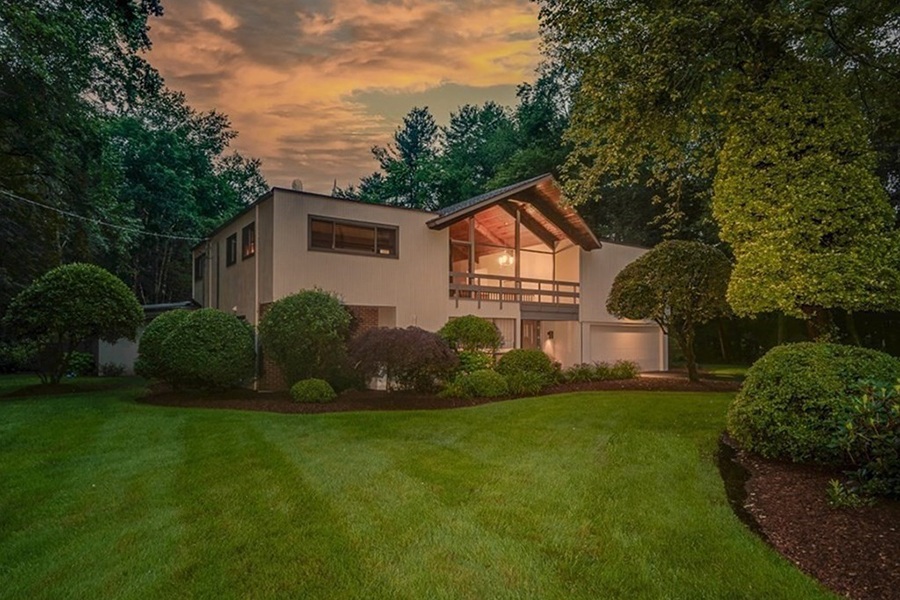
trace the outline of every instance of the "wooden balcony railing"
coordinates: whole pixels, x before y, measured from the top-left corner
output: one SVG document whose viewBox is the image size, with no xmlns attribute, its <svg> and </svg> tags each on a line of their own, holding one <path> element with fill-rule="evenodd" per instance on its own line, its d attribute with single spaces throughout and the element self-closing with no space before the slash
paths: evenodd
<svg viewBox="0 0 900 600">
<path fill-rule="evenodd" d="M 449 293 L 451 299 L 476 300 L 479 304 L 483 301 L 498 302 L 502 305 L 503 302 L 533 302 L 537 303 L 579 305 L 580 284 L 576 282 L 548 280 L 461 272 L 449 272 Z"/>
</svg>

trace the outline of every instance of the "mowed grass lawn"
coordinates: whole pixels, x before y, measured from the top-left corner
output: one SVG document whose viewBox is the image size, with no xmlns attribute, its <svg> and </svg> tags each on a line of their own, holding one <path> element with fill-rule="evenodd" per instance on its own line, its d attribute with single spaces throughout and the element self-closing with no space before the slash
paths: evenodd
<svg viewBox="0 0 900 600">
<path fill-rule="evenodd" d="M 138 380 L 125 380 L 120 388 L 51 397 L 0 399 L 0 597 L 9 598 L 542 598 L 822 598 L 831 596 L 746 530 L 729 509 L 714 458 L 730 394 L 615 392 L 567 394 L 444 411 L 288 415 L 147 406 L 134 402 L 143 390 Z M 20 378 L 2 378 L 0 393 L 28 382 Z"/>
</svg>

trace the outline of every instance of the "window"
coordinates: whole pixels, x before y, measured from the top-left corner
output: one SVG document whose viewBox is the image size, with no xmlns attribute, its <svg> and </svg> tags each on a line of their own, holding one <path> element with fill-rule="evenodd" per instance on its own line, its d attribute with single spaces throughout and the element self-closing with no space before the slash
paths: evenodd
<svg viewBox="0 0 900 600">
<path fill-rule="evenodd" d="M 227 238 L 226 243 L 226 266 L 230 266 L 236 263 L 237 255 L 237 234 L 233 234 Z"/>
<path fill-rule="evenodd" d="M 194 280 L 199 281 L 203 280 L 204 276 L 205 265 L 206 257 L 205 253 L 196 257 L 194 263 Z"/>
<path fill-rule="evenodd" d="M 255 223 L 251 223 L 242 229 L 242 259 L 246 259 L 252 257 L 255 253 Z"/>
<path fill-rule="evenodd" d="M 398 258 L 398 228 L 394 226 L 332 219 L 323 217 L 311 217 L 309 223 L 309 248 L 313 250 L 320 250 Z"/>
<path fill-rule="evenodd" d="M 495 318 L 487 320 L 492 321 L 498 329 L 502 338 L 501 350 L 510 349 L 515 347 L 515 334 L 516 320 L 512 318 Z"/>
</svg>

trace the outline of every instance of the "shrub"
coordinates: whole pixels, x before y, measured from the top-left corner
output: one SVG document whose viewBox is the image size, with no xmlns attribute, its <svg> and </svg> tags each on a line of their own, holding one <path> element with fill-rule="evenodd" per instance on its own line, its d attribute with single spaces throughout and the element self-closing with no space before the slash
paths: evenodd
<svg viewBox="0 0 900 600">
<path fill-rule="evenodd" d="M 459 361 L 459 371 L 467 373 L 473 372 L 477 370 L 490 369 L 493 365 L 493 356 L 487 353 L 478 351 L 461 351 L 457 353 Z"/>
<path fill-rule="evenodd" d="M 336 393 L 330 384 L 326 381 L 321 379 L 312 378 L 299 381 L 292 386 L 290 390 L 291 396 L 295 402 L 310 403 L 324 403 L 333 401 L 336 397 Z"/>
<path fill-rule="evenodd" d="M 519 372 L 510 374 L 505 377 L 507 384 L 509 394 L 517 396 L 524 396 L 537 395 L 548 385 L 544 375 L 532 372 Z"/>
<path fill-rule="evenodd" d="M 297 381 L 309 378 L 327 378 L 346 355 L 346 340 L 350 331 L 351 315 L 335 295 L 321 290 L 305 290 L 274 302 L 260 320 L 259 329 L 260 339 L 263 349 L 279 367 L 287 381 Z"/>
<path fill-rule="evenodd" d="M 164 359 L 164 374 L 167 381 L 176 385 L 214 389 L 238 386 L 253 377 L 255 366 L 255 352 L 252 328 L 245 322 L 232 315 L 210 308 L 191 311 L 166 337 L 162 344 L 162 355 Z"/>
<path fill-rule="evenodd" d="M 896 496 L 900 496 L 900 385 L 894 386 L 869 386 L 861 395 L 854 399 L 851 405 L 851 415 L 844 428 L 840 446 L 847 452 L 852 465 L 860 467 L 853 475 L 862 491 L 868 494 Z"/>
<path fill-rule="evenodd" d="M 562 374 L 564 381 L 574 383 L 584 383 L 598 380 L 597 374 L 598 372 L 598 367 L 606 368 L 604 363 L 593 364 L 587 363 L 580 363 L 572 366 L 564 370 Z"/>
<path fill-rule="evenodd" d="M 70 355 L 86 341 L 96 338 L 111 342 L 121 338 L 134 339 L 136 331 L 143 320 L 143 312 L 134 294 L 121 280 L 102 268 L 92 264 L 72 263 L 50 270 L 18 294 L 9 305 L 3 323 L 13 337 L 21 342 L 30 342 L 37 346 L 35 365 L 43 381 L 57 384 L 67 370 Z"/>
<path fill-rule="evenodd" d="M 38 351 L 38 345 L 33 342 L 24 342 L 22 343 L 0 343 L 0 373 L 13 373 L 25 371 L 32 371 L 36 370 L 36 359 Z"/>
<path fill-rule="evenodd" d="M 445 380 L 450 377 L 459 364 L 458 358 L 449 346 L 440 336 L 417 327 L 406 328 L 380 328 L 367 330 L 352 340 L 350 347 L 350 355 L 360 372 L 370 378 L 384 375 L 387 379 L 388 388 L 412 389 L 423 392 L 433 391 Z"/>
<path fill-rule="evenodd" d="M 744 383 L 728 412 L 728 431 L 743 447 L 769 458 L 786 458 L 796 461 L 839 462 L 843 456 L 840 441 L 841 432 L 850 415 L 853 397 L 860 392 L 862 380 L 896 381 L 900 374 L 900 362 L 886 354 L 862 348 L 822 343 L 799 343 L 773 348 L 749 369 Z"/>
<path fill-rule="evenodd" d="M 496 368 L 497 372 L 505 376 L 523 372 L 535 373 L 544 377 L 546 384 L 552 383 L 558 375 L 558 368 L 545 353 L 537 349 L 514 349 L 502 355 L 499 360 Z"/>
<path fill-rule="evenodd" d="M 94 358 L 91 354 L 79 351 L 75 351 L 70 354 L 67 366 L 67 375 L 72 376 L 87 376 L 96 374 L 96 368 Z"/>
<path fill-rule="evenodd" d="M 167 336 L 171 334 L 175 329 L 183 324 L 190 314 L 190 311 L 179 309 L 162 313 L 153 319 L 146 327 L 141 334 L 138 347 L 138 357 L 135 363 L 135 373 L 143 377 L 167 380 L 165 369 L 167 362 L 163 352 L 163 344 Z"/>
<path fill-rule="evenodd" d="M 123 375 L 125 371 L 125 366 L 121 364 L 115 363 L 102 363 L 99 368 L 99 372 L 100 376 L 105 377 L 118 377 Z"/>
<path fill-rule="evenodd" d="M 494 370 L 485 369 L 468 373 L 461 374 L 442 392 L 442 396 L 458 397 L 462 398 L 483 397 L 487 398 L 504 396 L 509 393 L 508 386 L 505 378 Z"/>
<path fill-rule="evenodd" d="M 632 379 L 637 377 L 640 372 L 640 368 L 635 362 L 626 360 L 617 360 L 609 369 L 608 375 L 607 379 L 613 380 Z"/>
<path fill-rule="evenodd" d="M 450 320 L 437 332 L 451 347 L 460 352 L 479 352 L 493 354 L 500 346 L 502 342 L 502 336 L 494 323 L 486 319 L 472 315 L 468 315 Z"/>
</svg>

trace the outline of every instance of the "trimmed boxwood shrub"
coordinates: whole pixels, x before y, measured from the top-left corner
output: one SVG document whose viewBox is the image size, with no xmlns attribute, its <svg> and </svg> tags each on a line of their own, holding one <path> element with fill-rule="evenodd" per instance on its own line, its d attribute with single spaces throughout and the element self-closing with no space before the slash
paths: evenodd
<svg viewBox="0 0 900 600">
<path fill-rule="evenodd" d="M 508 395 L 508 386 L 505 378 L 494 370 L 484 369 L 468 373 L 461 374 L 442 392 L 443 396 L 466 398 L 477 397 L 498 397 Z"/>
<path fill-rule="evenodd" d="M 494 360 L 492 355 L 484 352 L 474 351 L 461 351 L 457 353 L 459 361 L 459 372 L 471 373 L 477 370 L 490 369 L 493 365 Z"/>
<path fill-rule="evenodd" d="M 513 373 L 505 377 L 507 384 L 509 394 L 517 396 L 536 395 L 540 393 L 547 385 L 546 379 L 544 375 L 537 373 L 524 371 L 526 372 Z"/>
<path fill-rule="evenodd" d="M 436 334 L 417 327 L 405 328 L 380 328 L 367 330 L 352 340 L 350 346 L 350 355 L 358 370 L 367 377 L 387 376 L 388 389 L 411 389 L 422 392 L 432 392 L 453 374 L 459 363 L 457 356 L 446 342 Z"/>
<path fill-rule="evenodd" d="M 451 347 L 460 352 L 478 352 L 492 354 L 497 351 L 502 342 L 502 336 L 494 323 L 486 319 L 472 315 L 467 315 L 462 317 L 451 319 L 438 331 L 439 335 L 448 342 Z"/>
<path fill-rule="evenodd" d="M 317 289 L 302 291 L 274 302 L 260 320 L 259 329 L 260 340 L 263 350 L 278 365 L 287 381 L 297 381 L 309 378 L 319 378 L 328 379 L 346 355 L 346 341 L 350 330 L 351 314 L 334 294 Z"/>
<path fill-rule="evenodd" d="M 496 367 L 497 372 L 505 376 L 523 372 L 535 373 L 543 376 L 546 384 L 550 384 L 555 380 L 558 373 L 557 367 L 545 353 L 538 349 L 514 349 L 502 355 L 499 360 Z"/>
<path fill-rule="evenodd" d="M 291 396 L 295 402 L 310 403 L 325 403 L 333 401 L 336 397 L 336 393 L 330 384 L 325 380 L 314 378 L 299 381 L 292 386 L 290 390 Z"/>
<path fill-rule="evenodd" d="M 828 343 L 799 343 L 776 347 L 768 352 L 749 369 L 741 390 L 730 407 L 727 418 L 729 434 L 745 448 L 770 458 L 786 458 L 794 461 L 841 462 L 844 456 L 840 444 L 841 432 L 850 418 L 853 398 L 860 394 L 865 380 L 896 381 L 900 375 L 900 361 L 886 354 L 874 350 Z"/>
<path fill-rule="evenodd" d="M 250 325 L 234 316 L 211 308 L 206 308 L 190 312 L 166 337 L 162 344 L 165 379 L 174 385 L 212 389 L 219 389 L 241 385 L 253 377 L 255 366 L 255 353 L 253 332 Z"/>
<path fill-rule="evenodd" d="M 191 312 L 183 309 L 178 309 L 162 313 L 154 318 L 146 327 L 140 337 L 138 348 L 138 358 L 135 364 L 135 371 L 138 375 L 148 378 L 167 379 L 165 371 L 166 360 L 163 351 L 163 343 L 168 335 L 184 322 Z"/>
</svg>

